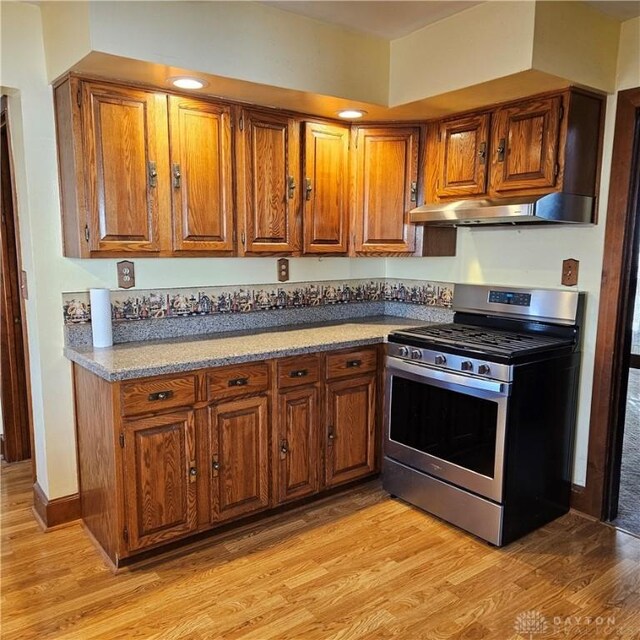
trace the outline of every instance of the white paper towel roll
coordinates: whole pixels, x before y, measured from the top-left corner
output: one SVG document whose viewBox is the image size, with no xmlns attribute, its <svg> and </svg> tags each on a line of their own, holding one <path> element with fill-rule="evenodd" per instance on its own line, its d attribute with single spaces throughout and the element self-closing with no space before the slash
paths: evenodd
<svg viewBox="0 0 640 640">
<path fill-rule="evenodd" d="M 109 347 L 113 345 L 112 332 L 112 319 L 111 312 L 110 293 L 109 289 L 103 289 L 90 289 L 91 322 L 92 326 L 93 344 L 94 347 Z"/>
</svg>

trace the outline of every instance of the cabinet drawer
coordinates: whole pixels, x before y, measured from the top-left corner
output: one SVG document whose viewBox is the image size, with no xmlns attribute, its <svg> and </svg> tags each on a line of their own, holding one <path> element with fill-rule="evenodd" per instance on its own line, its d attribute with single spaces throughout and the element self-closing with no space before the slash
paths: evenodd
<svg viewBox="0 0 640 640">
<path fill-rule="evenodd" d="M 277 370 L 278 388 L 282 389 L 316 383 L 320 378 L 320 370 L 319 359 L 317 355 L 287 358 L 278 361 Z"/>
<path fill-rule="evenodd" d="M 208 372 L 207 377 L 208 400 L 215 400 L 266 391 L 269 386 L 269 366 L 264 362 L 224 367 Z"/>
<path fill-rule="evenodd" d="M 124 416 L 159 412 L 172 408 L 192 405 L 196 398 L 196 378 L 193 374 L 184 376 L 160 379 L 136 381 L 122 384 L 121 388 L 122 412 Z"/>
<path fill-rule="evenodd" d="M 333 379 L 348 376 L 356 375 L 362 373 L 375 371 L 377 367 L 377 351 L 375 347 L 362 349 L 344 351 L 328 354 L 326 361 L 326 375 L 327 379 Z"/>
</svg>

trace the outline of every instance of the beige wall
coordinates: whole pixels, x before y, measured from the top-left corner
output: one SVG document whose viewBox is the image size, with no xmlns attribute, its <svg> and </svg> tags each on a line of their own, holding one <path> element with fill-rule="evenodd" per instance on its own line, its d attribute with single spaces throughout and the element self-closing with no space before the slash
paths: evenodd
<svg viewBox="0 0 640 640">
<path fill-rule="evenodd" d="M 70 365 L 62 356 L 63 334 L 60 292 L 96 286 L 116 287 L 115 260 L 75 260 L 62 258 L 52 101 L 39 6 L 25 3 L 1 2 L 1 85 L 9 91 L 19 219 L 21 224 L 24 265 L 29 277 L 30 298 L 27 304 L 38 480 L 50 499 L 76 491 L 76 473 Z M 103 47 L 125 56 L 162 57 L 175 66 L 201 68 L 204 59 L 217 54 L 212 73 L 233 73 L 242 78 L 311 87 L 318 91 L 355 91 L 369 94 L 379 92 L 385 83 L 385 66 L 365 61 L 368 44 L 364 44 L 358 64 L 349 69 L 339 53 L 360 46 L 343 35 L 325 34 L 327 27 L 311 24 L 292 35 L 278 26 L 270 8 L 258 26 L 234 26 L 226 48 L 216 50 L 216 43 L 199 44 L 216 32 L 216 24 L 202 19 L 199 29 L 189 33 L 187 25 L 197 25 L 202 3 L 177 3 L 185 14 L 195 9 L 194 19 L 186 20 L 165 3 L 159 3 L 157 16 L 140 15 L 150 3 L 116 3 L 109 10 L 106 2 L 91 7 L 94 23 L 105 25 L 90 36 Z M 467 281 L 491 281 L 545 286 L 557 285 L 563 257 L 581 258 L 580 288 L 589 292 L 588 324 L 583 374 L 576 481 L 583 481 L 593 347 L 604 225 L 585 228 L 460 231 L 459 257 L 434 259 L 297 259 L 292 261 L 292 277 L 295 281 L 335 278 L 391 276 Z M 159 260 L 136 260 L 138 287 L 275 282 L 275 259 L 201 259 Z M 626 57 L 637 50 L 637 28 L 625 28 L 618 69 L 626 84 L 635 80 Z M 607 188 L 613 118 L 611 107 L 607 121 L 601 214 Z M 336 53 L 328 56 L 318 33 L 336 43 Z M 260 44 L 236 59 L 245 39 Z M 529 11 L 529 2 L 521 9 L 510 3 L 505 3 L 505 12 Z M 66 64 L 63 49 L 55 54 L 52 64 Z M 472 83 L 466 68 L 448 67 Z M 364 73 L 374 76 L 379 68 L 382 79 L 352 77 Z M 49 25 L 49 35 L 57 33 L 65 24 Z M 242 9 L 225 7 L 227 17 Z M 170 34 L 168 30 L 175 20 L 176 30 Z M 80 43 L 73 56 L 86 45 Z M 157 26 L 160 35 L 152 36 Z"/>
<path fill-rule="evenodd" d="M 640 86 L 640 17 L 624 22 L 621 26 L 620 35 L 619 56 L 617 66 L 617 89 L 621 90 L 638 87 Z"/>
</svg>

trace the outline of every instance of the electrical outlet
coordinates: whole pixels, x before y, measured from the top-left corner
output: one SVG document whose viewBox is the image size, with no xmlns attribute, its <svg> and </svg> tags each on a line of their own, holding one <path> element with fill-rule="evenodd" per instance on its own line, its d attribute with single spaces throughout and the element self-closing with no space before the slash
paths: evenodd
<svg viewBox="0 0 640 640">
<path fill-rule="evenodd" d="M 135 271 L 133 262 L 129 261 L 121 261 L 117 263 L 117 271 L 118 285 L 120 288 L 127 289 L 131 288 L 135 286 Z"/>
<path fill-rule="evenodd" d="M 277 273 L 278 281 L 285 282 L 289 280 L 289 260 L 285 258 L 282 258 L 277 261 Z"/>
<path fill-rule="evenodd" d="M 579 261 L 575 259 L 565 259 L 562 264 L 562 272 L 561 283 L 565 286 L 576 286 L 578 282 L 579 266 Z"/>
</svg>

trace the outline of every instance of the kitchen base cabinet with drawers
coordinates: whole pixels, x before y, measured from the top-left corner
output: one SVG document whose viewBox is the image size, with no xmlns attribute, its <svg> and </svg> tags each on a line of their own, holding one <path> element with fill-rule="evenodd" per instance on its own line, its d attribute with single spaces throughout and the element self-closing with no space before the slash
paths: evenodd
<svg viewBox="0 0 640 640">
<path fill-rule="evenodd" d="M 80 494 L 84 526 L 114 567 L 133 560 L 139 554 L 233 522 L 241 523 L 286 504 L 291 506 L 340 485 L 371 476 L 379 471 L 380 452 L 379 387 L 379 345 L 240 364 L 119 382 L 109 382 L 74 363 L 74 375 Z"/>
</svg>

